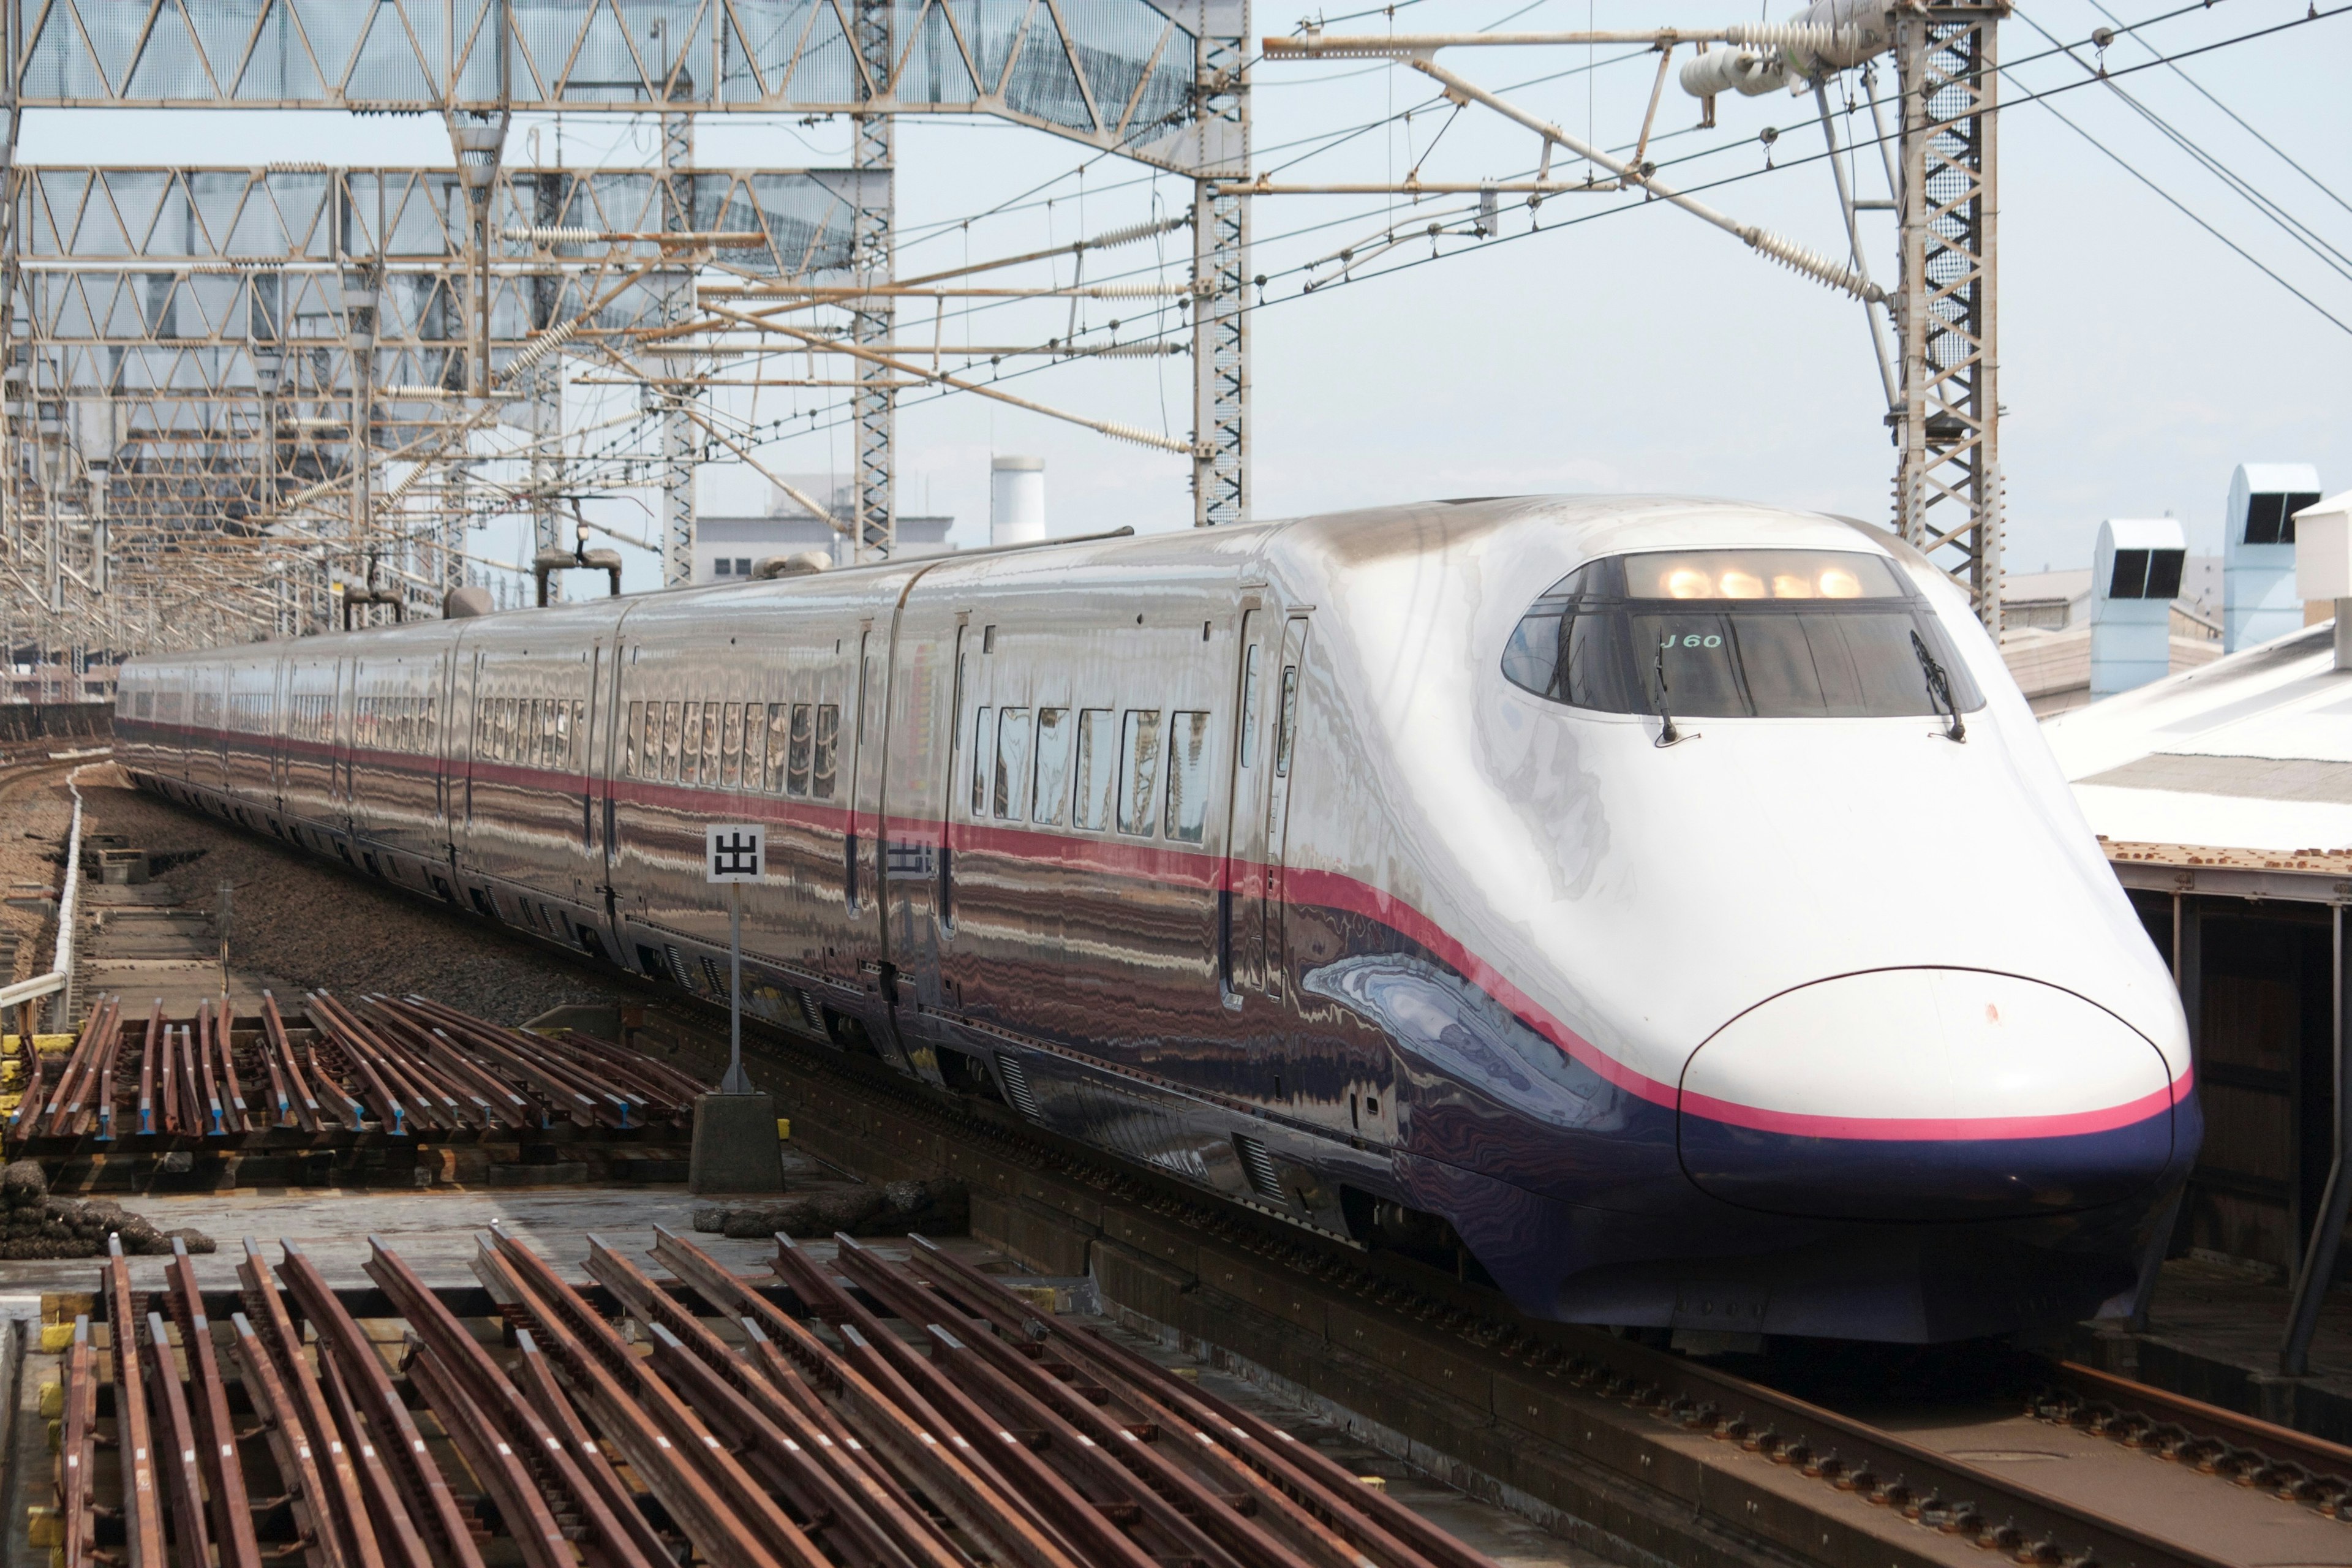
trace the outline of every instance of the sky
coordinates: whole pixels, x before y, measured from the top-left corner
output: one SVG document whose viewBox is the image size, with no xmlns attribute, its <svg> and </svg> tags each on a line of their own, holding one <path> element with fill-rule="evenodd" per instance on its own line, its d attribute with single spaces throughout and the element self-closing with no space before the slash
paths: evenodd
<svg viewBox="0 0 2352 1568">
<path fill-rule="evenodd" d="M 2231 468 L 2243 460 L 2313 462 L 2330 494 L 2352 482 L 2352 96 L 2341 89 L 2352 8 L 2291 0 L 2140 1 L 2032 0 L 2004 24 L 1998 305 L 2010 569 L 2085 566 L 2102 518 L 2177 514 L 2197 552 L 2216 551 Z M 1665 204 L 1571 194 L 1531 210 L 1507 197 L 1492 238 L 1458 233 L 1474 198 L 1264 196 L 1254 206 L 1254 269 L 1269 279 L 1251 320 L 1252 514 L 1263 518 L 1448 496 L 1554 491 L 1693 493 L 1888 518 L 1894 456 L 1862 308 Z M 1185 208 L 1191 183 L 1003 121 L 903 118 L 897 132 L 900 274 L 1027 251 Z M 1456 112 L 1412 69 L 1367 61 L 1260 61 L 1254 67 L 1255 167 L 1285 181 L 1475 181 L 1531 174 L 1537 139 L 1475 105 Z M 1183 459 L 970 395 L 908 396 L 898 418 L 901 511 L 953 513 L 959 543 L 984 542 L 992 454 L 1043 456 L 1053 531 L 1186 527 L 1192 510 Z M 1652 132 L 1661 178 L 1843 260 L 1845 240 L 1811 96 L 1723 97 L 1714 131 L 1670 78 Z M 28 115 L 24 163 L 231 162 L 449 163 L 437 121 L 114 111 Z M 1447 66 L 1604 148 L 1635 141 L 1656 68 L 1654 54 L 1583 47 L 1449 49 Z M 1619 0 L 1412 0 L 1389 14 L 1331 12 L 1327 33 L 1724 25 L 1781 9 L 1692 0 L 1671 6 Z M 1190 359 L 1035 362 L 1006 384 L 1024 397 L 1183 437 L 1191 432 Z M 1121 340 L 1178 329 L 1164 305 L 1130 300 L 906 310 L 900 339 L 1032 343 L 1121 319 Z M 847 163 L 847 122 L 704 117 L 697 159 L 710 166 L 832 167 Z M 837 404 L 809 417 L 811 393 L 768 391 L 727 411 L 761 432 L 760 462 L 778 472 L 849 471 L 851 441 Z M 508 158 L 644 165 L 656 152 L 646 121 L 571 117 L 514 131 Z M 1187 234 L 1098 255 L 1086 280 L 1182 277 Z M 732 459 L 703 468 L 698 503 L 709 513 L 759 510 L 767 483 Z M 648 493 L 592 502 L 590 514 L 627 534 L 652 533 Z M 1864 259 L 1882 283 L 1895 273 L 1892 218 L 1864 215 Z M 478 531 L 481 554 L 517 560 L 519 523 Z M 992 276 L 1030 284 L 1071 281 L 1068 261 Z M 658 583 L 654 558 L 625 548 L 631 588 Z M 1291 32 L 1302 16 L 1261 5 L 1255 32 Z M 1884 197 L 1885 179 L 1865 149 L 1858 194 Z M 1845 87 L 1832 97 L 1842 142 L 1869 121 L 1844 111 Z M 2104 52 L 2084 42 L 2101 25 L 2119 29 Z"/>
</svg>

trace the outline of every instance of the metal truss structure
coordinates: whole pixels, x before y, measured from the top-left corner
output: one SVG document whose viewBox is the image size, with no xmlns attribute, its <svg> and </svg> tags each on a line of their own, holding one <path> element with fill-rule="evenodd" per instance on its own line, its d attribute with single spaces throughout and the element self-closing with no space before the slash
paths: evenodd
<svg viewBox="0 0 2352 1568">
<path fill-rule="evenodd" d="M 1539 135 L 1545 147 L 1538 178 L 1456 184 L 1419 180 L 1390 184 L 1277 184 L 1262 179 L 1218 188 L 1230 195 L 1475 193 L 1489 201 L 1507 192 L 1542 196 L 1637 191 L 1687 211 L 1782 266 L 1856 298 L 1867 311 L 1897 455 L 1893 525 L 1966 590 L 1989 631 L 1999 634 L 2002 511 L 1997 383 L 1997 32 L 2010 0 L 1890 0 L 1885 10 L 1822 1 L 1792 23 L 1575 32 L 1326 36 L 1311 26 L 1298 37 L 1265 40 L 1267 58 L 1392 58 L 1433 79 L 1454 104 L 1479 103 Z M 1681 79 L 1707 104 L 1703 124 L 1714 124 L 1714 94 L 1811 84 L 1827 141 L 1850 252 L 1843 263 L 1761 226 L 1742 223 L 1662 183 L 1645 159 L 1674 50 L 1688 43 L 1701 51 Z M 1632 160 L 1620 160 L 1436 63 L 1444 48 L 1643 43 L 1659 52 L 1657 75 Z M 1836 133 L 1827 84 L 1856 67 L 1885 157 L 1890 200 L 1859 203 Z M 1872 280 L 1857 213 L 1892 206 L 1898 219 L 1897 287 L 1891 292 Z M 1874 61 L 1891 53 L 1900 87 L 1899 125 L 1889 132 L 1874 86 Z M 1550 178 L 1551 148 L 1561 147 L 1610 177 L 1572 183 Z M 1892 317 L 1896 347 L 1889 355 L 1881 312 Z M 1706 56 L 1708 45 L 1730 46 L 1726 55 Z"/>
<path fill-rule="evenodd" d="M 1998 24 L 2008 5 L 1937 4 L 1897 7 L 1895 54 L 1902 100 L 1898 201 L 1900 257 L 1898 403 L 1892 412 L 1900 452 L 1895 480 L 1895 519 L 1900 532 L 1967 587 L 1989 632 L 2000 636 L 2003 494 L 1999 453 L 1997 300 Z"/>
<path fill-rule="evenodd" d="M 288 573 L 288 558 L 311 560 L 353 588 L 429 603 L 459 580 L 446 527 L 483 507 L 554 518 L 559 489 L 640 479 L 652 465 L 625 443 L 593 458 L 555 451 L 557 349 L 629 364 L 635 333 L 667 320 L 691 282 L 680 253 L 720 255 L 733 276 L 847 279 L 856 210 L 875 204 L 887 172 L 499 170 L 485 188 L 488 248 L 459 170 L 281 168 L 34 168 L 16 179 L 9 388 L 16 537 L 37 536 L 53 610 L 65 610 L 68 589 L 148 584 L 160 616 L 182 596 L 219 602 L 268 595 L 271 630 L 318 619 L 330 576 Z M 446 465 L 480 459 L 502 426 L 520 438 L 488 451 L 529 461 L 528 481 L 461 497 Z"/>
<path fill-rule="evenodd" d="M 709 279 L 842 289 L 817 337 L 861 353 L 847 385 L 857 435 L 856 517 L 835 520 L 865 554 L 894 547 L 895 397 L 913 379 L 893 357 L 893 122 L 898 114 L 988 114 L 1195 179 L 1195 432 L 1181 443 L 1092 419 L 1080 423 L 1192 455 L 1202 522 L 1246 516 L 1246 206 L 1212 190 L 1248 171 L 1246 0 L 0 0 L 8 191 L 0 209 L 0 360 L 8 412 L 0 464 L 0 644 L 134 647 L 313 628 L 331 619 L 331 586 L 376 616 L 429 602 L 464 579 L 467 521 L 527 512 L 539 555 L 557 549 L 579 496 L 622 485 L 656 488 L 666 580 L 691 573 L 695 466 L 720 444 L 754 461 L 698 410 L 699 388 L 724 361 L 696 294 Z M 27 110 L 124 108 L 336 110 L 441 116 L 457 157 L 449 169 L 54 169 L 15 166 L 15 129 Z M 692 164 L 694 118 L 739 113 L 852 116 L 855 166 L 845 171 L 717 171 Z M 513 115 L 552 112 L 658 115 L 664 156 L 654 171 L 510 169 L 504 160 Z M 564 387 L 592 380 L 638 387 L 636 420 L 577 450 L 562 450 Z"/>
</svg>

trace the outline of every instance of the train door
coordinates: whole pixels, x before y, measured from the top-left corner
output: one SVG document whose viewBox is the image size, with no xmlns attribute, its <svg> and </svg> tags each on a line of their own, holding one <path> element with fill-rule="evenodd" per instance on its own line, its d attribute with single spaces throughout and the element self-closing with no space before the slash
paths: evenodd
<svg viewBox="0 0 2352 1568">
<path fill-rule="evenodd" d="M 476 839 L 475 809 L 477 781 L 485 728 L 478 717 L 482 709 L 486 651 L 478 649 L 462 664 L 458 674 L 466 693 L 462 710 L 453 703 L 451 788 L 456 796 L 451 812 L 456 819 L 451 837 L 453 858 L 462 872 L 470 875 L 478 870 L 480 856 Z"/>
<path fill-rule="evenodd" d="M 1220 894 L 1221 992 L 1228 1009 L 1242 1010 L 1248 997 L 1264 992 L 1265 961 L 1263 881 L 1265 870 L 1268 783 L 1273 773 L 1266 757 L 1268 691 L 1277 649 L 1268 647 L 1269 614 L 1252 600 L 1244 600 L 1238 654 L 1238 687 L 1225 862 Z"/>
<path fill-rule="evenodd" d="M 1279 1001 L 1287 994 L 1285 868 L 1289 787 L 1308 632 L 1308 617 L 1294 614 L 1285 623 L 1279 661 L 1272 668 L 1272 731 L 1270 752 L 1271 773 L 1265 786 L 1265 870 L 1260 878 L 1257 918 L 1264 941 L 1264 994 Z"/>
<path fill-rule="evenodd" d="M 577 803 L 571 900 L 577 909 L 593 908 L 601 901 L 602 861 L 597 808 L 600 771 L 596 744 L 608 737 L 610 725 L 601 720 L 609 676 L 603 638 L 593 642 L 585 656 L 585 699 L 572 699 L 570 728 L 572 731 L 568 754 L 569 787 L 575 793 Z"/>
<path fill-rule="evenodd" d="M 353 829 L 353 797 L 352 782 L 358 660 L 338 658 L 330 771 L 331 822 L 340 839 L 338 848 L 344 860 L 350 860 L 349 838 Z"/>
<path fill-rule="evenodd" d="M 846 942 L 826 948 L 823 971 L 839 984 L 857 984 L 862 965 L 879 952 L 874 917 L 880 870 L 880 773 L 876 763 L 883 709 L 883 672 L 879 667 L 880 639 L 875 636 L 871 619 L 859 623 L 853 662 L 842 676 L 845 710 L 839 723 L 841 798 L 845 802 L 844 836 L 839 868 Z"/>
</svg>

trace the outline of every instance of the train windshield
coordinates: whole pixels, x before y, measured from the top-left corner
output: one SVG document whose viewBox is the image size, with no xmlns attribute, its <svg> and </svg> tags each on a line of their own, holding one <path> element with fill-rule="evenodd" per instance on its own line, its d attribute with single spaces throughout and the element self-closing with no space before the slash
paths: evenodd
<svg viewBox="0 0 2352 1568">
<path fill-rule="evenodd" d="M 1522 617 L 1503 657 L 1504 674 L 1517 687 L 1571 706 L 1609 712 L 1671 713 L 1677 718 L 1936 716 L 1951 706 L 1967 712 L 1984 702 L 1928 605 L 1883 557 L 1852 551 L 1720 550 L 1633 554 L 1596 560 L 1552 586 Z"/>
</svg>

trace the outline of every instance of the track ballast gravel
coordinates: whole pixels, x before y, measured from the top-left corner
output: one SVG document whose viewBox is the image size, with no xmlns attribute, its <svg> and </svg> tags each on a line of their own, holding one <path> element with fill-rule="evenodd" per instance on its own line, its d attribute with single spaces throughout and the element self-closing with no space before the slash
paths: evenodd
<svg viewBox="0 0 2352 1568">
<path fill-rule="evenodd" d="M 370 992 L 418 993 L 495 1023 L 517 1025 L 562 1004 L 614 1002 L 621 994 L 583 964 L 476 919 L 446 911 L 359 875 L 133 790 L 110 768 L 84 773 L 85 832 L 116 834 L 150 854 L 203 852 L 156 875 L 187 909 L 211 910 L 223 880 L 232 884 L 230 960 L 233 969 L 266 977 L 284 1005 L 314 987 L 351 999 Z"/>
</svg>

